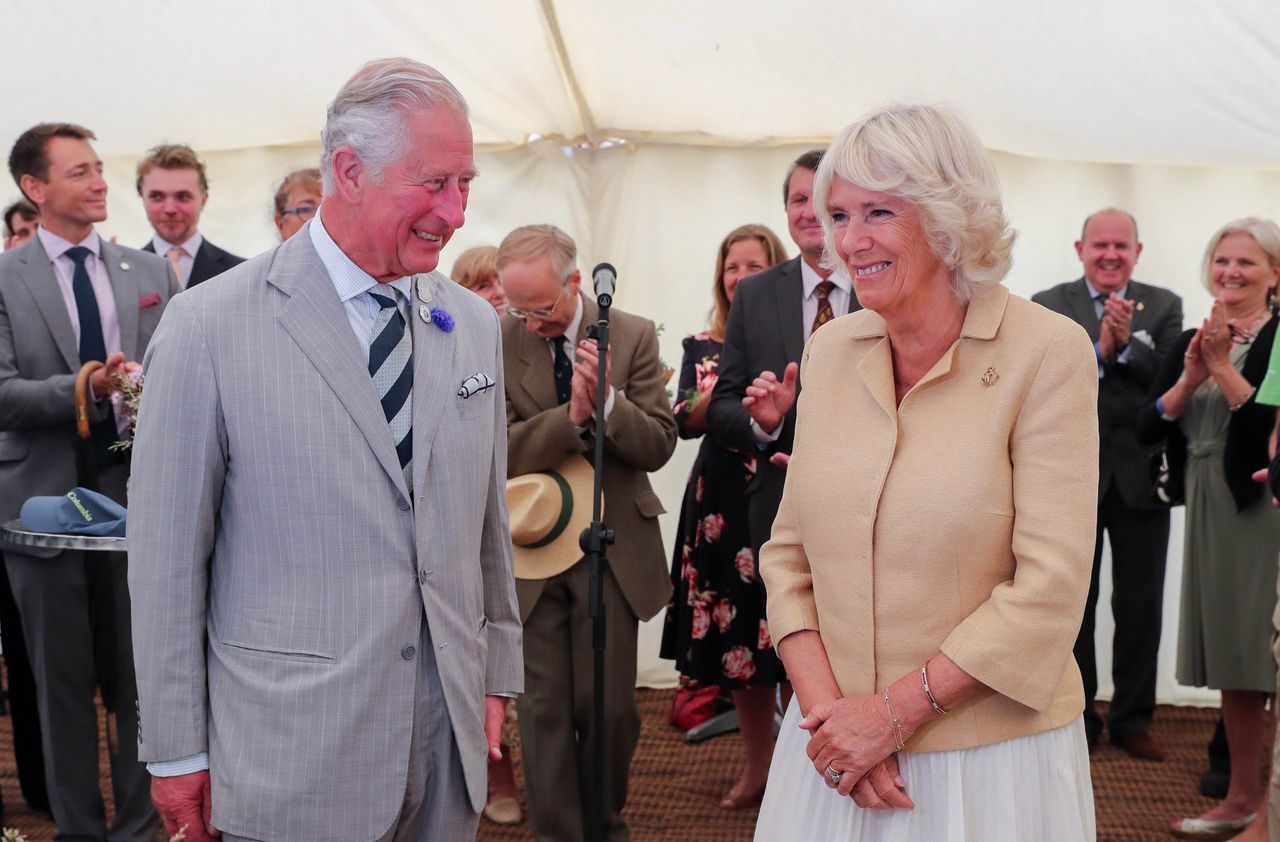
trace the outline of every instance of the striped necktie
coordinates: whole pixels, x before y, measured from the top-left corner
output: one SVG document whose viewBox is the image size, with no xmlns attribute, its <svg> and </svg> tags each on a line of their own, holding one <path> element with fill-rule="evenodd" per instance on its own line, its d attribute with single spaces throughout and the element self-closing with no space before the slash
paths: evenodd
<svg viewBox="0 0 1280 842">
<path fill-rule="evenodd" d="M 411 493 L 412 461 L 412 337 L 398 303 L 399 293 L 394 287 L 386 286 L 387 294 L 371 291 L 367 293 L 381 308 L 375 317 L 373 333 L 374 339 L 370 346 L 368 367 L 379 395 L 384 414 L 389 424 L 400 464 Z"/>
</svg>

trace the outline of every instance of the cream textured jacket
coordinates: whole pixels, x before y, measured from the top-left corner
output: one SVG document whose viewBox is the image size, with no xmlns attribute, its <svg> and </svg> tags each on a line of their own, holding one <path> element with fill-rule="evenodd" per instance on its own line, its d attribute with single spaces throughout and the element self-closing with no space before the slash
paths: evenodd
<svg viewBox="0 0 1280 842">
<path fill-rule="evenodd" d="M 992 690 L 920 728 L 908 743 L 908 751 L 941 751 L 979 746 L 1063 726 L 1083 712 L 1083 685 L 1072 654 L 1089 583 L 1095 534 L 1098 453 L 1096 356 L 1084 330 L 1069 319 L 1014 295 L 999 284 L 979 292 L 970 303 L 960 338 L 896 407 L 891 353 L 884 320 L 871 310 L 854 313 L 816 331 L 804 353 L 797 433 L 783 499 L 760 565 L 768 592 L 768 622 L 775 642 L 806 628 L 820 633 L 841 691 L 848 696 L 878 692 L 940 651 Z"/>
</svg>

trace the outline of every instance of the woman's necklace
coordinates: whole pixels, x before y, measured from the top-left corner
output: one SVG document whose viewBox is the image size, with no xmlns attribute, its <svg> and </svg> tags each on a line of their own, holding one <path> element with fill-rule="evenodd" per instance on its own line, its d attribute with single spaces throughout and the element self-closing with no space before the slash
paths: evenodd
<svg viewBox="0 0 1280 842">
<path fill-rule="evenodd" d="M 1246 326 L 1238 325 L 1234 323 L 1228 323 L 1229 333 L 1232 341 L 1238 344 L 1246 344 L 1252 341 L 1256 337 L 1258 329 L 1261 327 L 1270 314 L 1268 310 L 1264 308 L 1263 312 L 1256 318 Z"/>
</svg>

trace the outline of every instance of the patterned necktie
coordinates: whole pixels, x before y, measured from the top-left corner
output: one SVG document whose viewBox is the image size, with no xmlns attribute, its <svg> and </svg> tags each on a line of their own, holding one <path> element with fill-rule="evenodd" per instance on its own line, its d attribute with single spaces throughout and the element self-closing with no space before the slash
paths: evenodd
<svg viewBox="0 0 1280 842">
<path fill-rule="evenodd" d="M 400 465 L 411 491 L 412 461 L 412 335 L 406 328 L 406 321 L 397 303 L 400 293 L 393 287 L 387 286 L 386 291 L 392 295 L 372 292 L 367 293 L 381 308 L 375 317 L 373 333 L 374 337 L 369 353 L 368 367 L 381 401 L 382 408 L 391 430 Z"/>
<path fill-rule="evenodd" d="M 171 247 L 166 253 L 165 257 L 169 261 L 174 273 L 181 285 L 185 288 L 186 281 L 183 275 L 181 263 L 181 258 L 185 253 L 183 249 L 179 247 Z"/>
<path fill-rule="evenodd" d="M 824 280 L 818 284 L 815 290 L 817 298 L 817 311 L 813 320 L 810 335 L 823 325 L 835 318 L 829 298 L 830 293 L 835 287 L 834 281 Z"/>
<path fill-rule="evenodd" d="M 90 249 L 82 246 L 72 246 L 64 254 L 73 261 L 74 267 L 72 285 L 80 329 L 78 352 L 82 364 L 92 361 L 106 362 L 107 352 L 99 308 L 85 261 L 93 254 Z M 91 439 L 100 464 L 106 465 L 110 460 L 109 446 L 116 440 L 118 432 L 113 410 L 108 406 L 106 419 L 91 425 Z"/>
<path fill-rule="evenodd" d="M 553 368 L 555 381 L 557 399 L 559 406 L 570 402 L 573 367 L 564 348 L 565 338 L 562 334 L 549 340 L 554 352 L 554 364 Z"/>
</svg>

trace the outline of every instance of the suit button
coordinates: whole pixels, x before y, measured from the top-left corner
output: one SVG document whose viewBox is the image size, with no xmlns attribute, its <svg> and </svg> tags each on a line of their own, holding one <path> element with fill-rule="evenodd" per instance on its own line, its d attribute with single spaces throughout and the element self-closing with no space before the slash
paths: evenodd
<svg viewBox="0 0 1280 842">
<path fill-rule="evenodd" d="M 401 652 L 402 658 L 406 660 L 412 660 L 416 655 L 416 648 L 412 645 L 406 645 Z"/>
<path fill-rule="evenodd" d="M 425 585 L 426 581 L 429 576 L 431 572 L 424 569 L 420 569 L 418 573 L 418 580 L 420 585 Z"/>
<path fill-rule="evenodd" d="M 440 651 L 445 651 L 447 648 L 447 643 L 441 643 L 438 647 Z"/>
<path fill-rule="evenodd" d="M 397 501 L 398 508 L 402 511 L 406 511 L 410 509 L 410 505 L 408 501 L 402 498 Z"/>
</svg>

